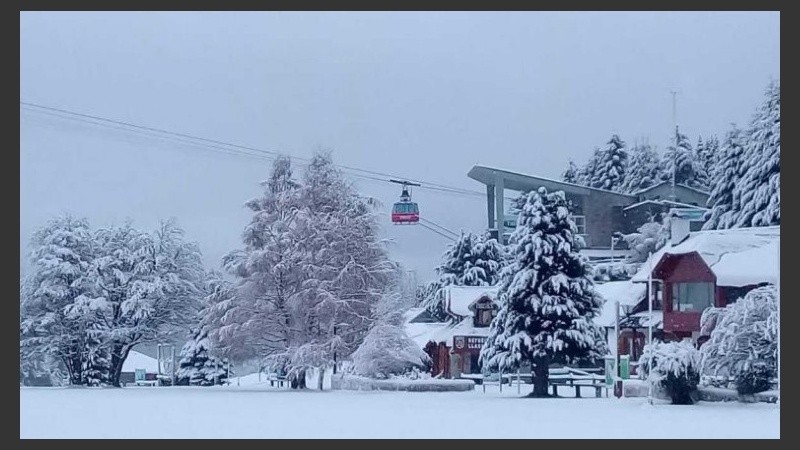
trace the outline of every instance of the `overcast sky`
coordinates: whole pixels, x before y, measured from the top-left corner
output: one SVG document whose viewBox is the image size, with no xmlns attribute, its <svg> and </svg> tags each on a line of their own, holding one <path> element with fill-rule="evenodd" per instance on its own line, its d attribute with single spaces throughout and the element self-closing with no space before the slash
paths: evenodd
<svg viewBox="0 0 800 450">
<path fill-rule="evenodd" d="M 779 13 L 724 13 L 541 13 L 344 13 L 106 13 L 62 12 L 20 14 L 20 100 L 306 157 L 319 148 L 331 148 L 336 163 L 483 192 L 484 186 L 465 176 L 474 163 L 556 178 L 571 158 L 582 162 L 614 132 L 629 142 L 644 138 L 663 151 L 672 129 L 671 90 L 678 90 L 678 122 L 694 143 L 698 135 L 723 134 L 731 122 L 744 125 L 759 104 L 768 81 L 779 78 Z M 20 109 L 20 244 L 23 271 L 31 233 L 53 215 L 67 213 L 88 218 L 96 227 L 130 218 L 141 228 L 154 228 L 160 218 L 174 217 L 201 246 L 209 267 L 218 267 L 221 256 L 240 245 L 240 235 L 250 216 L 242 204 L 261 193 L 258 183 L 267 176 L 271 162 L 57 118 Z M 418 226 L 391 226 L 387 211 L 400 193 L 395 185 L 355 178 L 358 189 L 385 202 L 382 220 L 393 257 L 418 272 L 421 282 L 431 277 L 448 240 Z M 484 198 L 417 189 L 414 195 L 423 216 L 453 230 L 481 231 L 487 226 Z"/>
</svg>

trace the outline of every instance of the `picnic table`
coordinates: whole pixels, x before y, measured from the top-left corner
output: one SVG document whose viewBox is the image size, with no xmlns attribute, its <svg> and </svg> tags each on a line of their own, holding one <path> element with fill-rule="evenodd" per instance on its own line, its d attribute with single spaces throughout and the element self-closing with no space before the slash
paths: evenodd
<svg viewBox="0 0 800 450">
<path fill-rule="evenodd" d="M 608 397 L 608 387 L 605 383 L 605 377 L 596 373 L 590 372 L 599 372 L 599 369 L 579 369 L 568 367 L 550 368 L 548 378 L 548 386 L 552 388 L 553 395 L 558 396 L 558 386 L 572 387 L 576 389 L 576 398 L 581 398 L 581 389 L 594 389 L 597 397 L 601 397 L 602 391 L 605 390 L 606 397 Z M 510 373 L 500 374 L 498 378 L 501 391 L 503 383 L 511 387 L 515 380 L 518 385 L 518 392 L 522 383 L 529 384 L 533 382 L 532 373 Z M 485 381 L 483 381 L 484 387 L 483 390 L 485 393 Z M 478 375 L 483 380 L 483 375 Z M 463 374 L 461 378 L 467 378 Z"/>
<path fill-rule="evenodd" d="M 553 375 L 549 376 L 548 383 L 552 390 L 553 396 L 558 396 L 558 386 L 575 387 L 576 398 L 581 398 L 581 388 L 595 389 L 595 397 L 602 397 L 602 390 L 605 389 L 606 398 L 608 395 L 608 387 L 605 383 L 605 378 L 594 374 L 578 374 L 571 373 L 560 375 Z"/>
</svg>

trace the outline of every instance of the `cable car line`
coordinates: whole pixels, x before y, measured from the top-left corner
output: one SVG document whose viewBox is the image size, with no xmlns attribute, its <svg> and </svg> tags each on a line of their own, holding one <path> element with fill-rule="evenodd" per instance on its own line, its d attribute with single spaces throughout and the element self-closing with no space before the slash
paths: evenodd
<svg viewBox="0 0 800 450">
<path fill-rule="evenodd" d="M 171 131 L 107 118 L 99 116 L 74 112 L 68 110 L 31 103 L 20 100 L 21 109 L 63 119 L 76 121 L 109 129 L 143 135 L 153 138 L 176 142 L 207 150 L 211 150 L 236 156 L 245 156 L 272 161 L 279 157 L 281 153 Z M 432 221 L 419 217 L 419 209 L 416 202 L 411 201 L 411 185 L 428 190 L 460 195 L 468 195 L 474 198 L 483 198 L 485 194 L 475 191 L 416 180 L 396 179 L 396 176 L 348 166 L 332 164 L 350 176 L 383 183 L 394 183 L 403 185 L 400 202 L 394 203 L 391 217 L 394 224 L 419 224 L 420 220 L 425 221 L 424 227 L 450 239 L 458 238 L 458 234 Z M 302 157 L 287 155 L 295 160 L 297 165 L 308 167 L 312 160 Z M 366 175 L 371 174 L 390 177 L 389 179 Z"/>
<path fill-rule="evenodd" d="M 156 136 L 166 135 L 175 136 L 185 139 L 195 140 L 217 145 L 222 145 L 248 151 L 270 155 L 273 159 L 281 155 L 279 152 L 267 150 L 186 134 L 107 118 L 95 115 L 80 113 L 64 109 L 37 104 L 20 100 L 20 104 L 28 110 L 40 112 L 51 111 L 59 114 L 49 114 L 59 117 L 67 118 L 68 115 L 74 118 L 90 119 L 83 122 L 105 126 L 109 123 L 152 133 L 156 133 Z M 486 195 L 481 192 L 413 179 L 407 180 L 420 184 L 420 188 L 473 196 L 482 198 Z M 404 177 L 338 164 L 333 164 L 341 169 L 388 177 L 406 179 Z M 291 155 L 286 155 L 298 160 L 310 162 L 308 158 Z M 117 127 L 112 128 L 123 129 Z"/>
<path fill-rule="evenodd" d="M 430 227 L 423 223 L 420 223 L 419 225 L 431 231 L 452 241 L 456 241 L 453 237 L 447 235 L 435 229 Z"/>
<path fill-rule="evenodd" d="M 222 142 L 169 131 L 151 127 L 147 127 L 106 118 L 20 101 L 24 110 L 43 114 L 64 119 L 76 121 L 120 131 L 124 131 L 139 134 L 150 137 L 173 141 L 205 149 L 214 149 L 221 152 L 237 156 L 248 156 L 264 160 L 273 161 L 280 153 Z M 483 198 L 485 194 L 478 192 L 423 181 L 420 188 L 425 190 L 462 195 L 466 195 L 476 198 Z M 349 175 L 364 179 L 388 183 L 387 179 L 351 172 L 355 171 L 380 175 L 393 176 L 386 174 L 342 165 L 334 164 Z M 311 161 L 306 158 L 291 155 L 287 155 L 296 160 L 305 161 Z M 298 166 L 307 167 L 308 163 L 295 162 Z M 217 142 L 228 147 L 235 147 L 235 149 L 213 145 Z M 513 198 L 505 197 L 506 200 L 513 201 Z"/>
<path fill-rule="evenodd" d="M 431 225 L 437 227 L 447 233 L 452 235 L 457 238 L 461 235 L 452 231 L 428 219 L 420 218 L 420 221 L 425 223 L 426 224 Z"/>
</svg>

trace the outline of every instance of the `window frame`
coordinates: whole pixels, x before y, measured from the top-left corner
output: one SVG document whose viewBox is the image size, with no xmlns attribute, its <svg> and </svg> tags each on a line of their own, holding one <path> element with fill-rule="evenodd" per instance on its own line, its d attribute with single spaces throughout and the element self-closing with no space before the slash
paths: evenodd
<svg viewBox="0 0 800 450">
<path fill-rule="evenodd" d="M 706 308 L 715 306 L 715 287 L 713 282 L 701 281 L 697 282 L 674 282 L 671 287 L 672 293 L 671 304 L 673 312 L 693 312 L 702 313 Z M 707 298 L 708 302 L 703 304 L 697 309 L 698 302 L 693 300 L 694 298 L 698 299 L 696 292 L 691 295 L 689 289 L 690 286 L 695 286 L 698 285 L 706 285 L 708 296 Z M 692 309 L 684 309 L 683 305 L 691 305 Z M 686 286 L 682 293 L 681 287 Z M 684 302 L 680 302 L 682 297 L 684 297 Z"/>
<path fill-rule="evenodd" d="M 572 218 L 577 230 L 576 234 L 584 236 L 587 234 L 586 231 L 586 216 L 584 215 L 573 215 Z M 582 224 L 580 226 L 579 224 L 579 220 L 577 219 L 581 219 Z M 582 231 L 581 233 L 581 229 L 582 227 Z"/>
</svg>

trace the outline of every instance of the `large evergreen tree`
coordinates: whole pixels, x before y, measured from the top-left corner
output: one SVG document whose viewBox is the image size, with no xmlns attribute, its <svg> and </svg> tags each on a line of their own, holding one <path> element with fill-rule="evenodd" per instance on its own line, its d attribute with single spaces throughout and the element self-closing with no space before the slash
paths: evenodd
<svg viewBox="0 0 800 450">
<path fill-rule="evenodd" d="M 449 285 L 464 286 L 493 286 L 498 283 L 501 270 L 506 258 L 504 247 L 498 243 L 496 239 L 483 235 L 462 232 L 460 236 L 454 243 L 450 244 L 444 254 L 442 263 L 435 269 L 437 274 L 438 278 L 429 284 L 423 306 L 430 311 L 433 316 L 443 321 L 446 317 L 443 307 L 443 297 L 444 291 Z"/>
<path fill-rule="evenodd" d="M 712 173 L 711 182 L 712 190 L 706 205 L 710 208 L 706 215 L 706 221 L 702 229 L 710 229 L 729 228 L 732 224 L 731 217 L 733 206 L 734 193 L 743 169 L 743 138 L 741 130 L 734 126 L 727 134 L 719 152 L 718 163 Z"/>
<path fill-rule="evenodd" d="M 676 128 L 677 146 L 674 141 L 667 149 L 662 160 L 662 180 L 668 181 L 672 181 L 674 175 L 675 184 L 684 184 L 694 188 L 705 189 L 707 188 L 705 177 L 702 167 L 698 164 L 695 153 L 686 135 L 682 134 Z"/>
<path fill-rule="evenodd" d="M 568 167 L 562 174 L 562 181 L 569 183 L 577 184 L 579 180 L 579 172 L 580 170 L 572 160 L 568 160 Z"/>
<path fill-rule="evenodd" d="M 490 333 L 481 352 L 481 360 L 486 368 L 508 371 L 518 368 L 523 362 L 532 362 L 533 368 L 534 396 L 547 396 L 548 366 L 552 363 L 568 363 L 580 358 L 601 356 L 605 344 L 600 329 L 592 320 L 599 312 L 602 300 L 594 289 L 587 260 L 577 251 L 581 244 L 563 192 L 548 193 L 543 187 L 528 196 L 528 200 L 519 216 L 517 227 L 511 237 L 511 244 L 514 260 L 502 273 L 500 285 L 501 308 L 490 329 Z"/>
<path fill-rule="evenodd" d="M 738 218 L 735 223 L 735 227 L 750 227 L 780 225 L 780 85 L 774 82 L 769 85 L 765 94 L 766 98 L 753 120 L 745 148 L 745 163 L 746 171 L 737 187 L 740 193 Z"/>
<path fill-rule="evenodd" d="M 588 173 L 590 176 L 590 184 L 592 187 L 615 191 L 620 191 L 625 182 L 626 173 L 628 164 L 628 154 L 624 143 L 618 135 L 614 134 L 607 143 L 605 148 L 598 153 L 599 158 L 596 162 L 596 166 Z"/>
<path fill-rule="evenodd" d="M 661 169 L 657 153 L 648 143 L 634 145 L 629 155 L 629 162 L 624 181 L 620 191 L 627 193 L 633 193 L 655 185 L 661 179 Z"/>
</svg>

